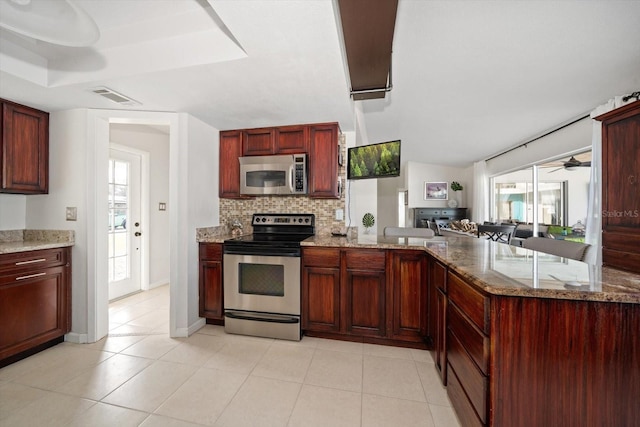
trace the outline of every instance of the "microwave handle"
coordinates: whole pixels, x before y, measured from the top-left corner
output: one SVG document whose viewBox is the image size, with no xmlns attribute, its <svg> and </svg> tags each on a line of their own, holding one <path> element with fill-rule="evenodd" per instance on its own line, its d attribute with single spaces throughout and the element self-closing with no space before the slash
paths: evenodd
<svg viewBox="0 0 640 427">
<path fill-rule="evenodd" d="M 290 182 L 289 183 L 291 195 L 295 193 L 295 189 L 294 185 L 295 181 L 295 166 L 296 165 L 292 164 L 289 169 Z"/>
</svg>

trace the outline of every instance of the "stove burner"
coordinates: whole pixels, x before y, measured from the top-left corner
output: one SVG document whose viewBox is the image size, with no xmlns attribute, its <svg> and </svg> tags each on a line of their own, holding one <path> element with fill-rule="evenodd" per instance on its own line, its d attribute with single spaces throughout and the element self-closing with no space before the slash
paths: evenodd
<svg viewBox="0 0 640 427">
<path fill-rule="evenodd" d="M 224 241 L 224 253 L 283 256 L 300 256 L 300 242 L 315 234 L 315 215 L 311 214 L 253 214 L 252 223 L 254 231 L 252 235 L 246 235 Z"/>
</svg>

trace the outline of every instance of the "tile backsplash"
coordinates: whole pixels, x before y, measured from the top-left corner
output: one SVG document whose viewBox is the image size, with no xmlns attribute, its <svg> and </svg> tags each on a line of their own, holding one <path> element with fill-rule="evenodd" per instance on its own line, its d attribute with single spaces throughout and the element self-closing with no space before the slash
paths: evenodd
<svg viewBox="0 0 640 427">
<path fill-rule="evenodd" d="M 339 229 L 345 226 L 344 221 L 335 221 L 335 209 L 341 209 L 345 212 L 345 199 L 343 194 L 340 199 L 313 199 L 308 197 L 298 196 L 262 196 L 245 200 L 220 199 L 220 224 L 230 229 L 231 223 L 237 219 L 242 223 L 245 230 L 249 229 L 253 213 L 311 213 L 316 215 L 316 234 L 330 234 L 332 229 Z"/>
</svg>

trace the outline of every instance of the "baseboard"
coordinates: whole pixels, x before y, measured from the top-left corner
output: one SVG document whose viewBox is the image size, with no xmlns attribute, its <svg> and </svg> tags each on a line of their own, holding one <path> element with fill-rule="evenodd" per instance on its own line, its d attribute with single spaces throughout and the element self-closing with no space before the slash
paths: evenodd
<svg viewBox="0 0 640 427">
<path fill-rule="evenodd" d="M 69 333 L 64 335 L 64 341 L 69 342 L 80 344 L 83 344 L 88 343 L 88 335 L 86 334 L 82 334 L 71 332 Z"/>
<path fill-rule="evenodd" d="M 169 285 L 169 278 L 161 280 L 149 284 L 149 290 L 157 288 L 162 286 Z"/>
</svg>

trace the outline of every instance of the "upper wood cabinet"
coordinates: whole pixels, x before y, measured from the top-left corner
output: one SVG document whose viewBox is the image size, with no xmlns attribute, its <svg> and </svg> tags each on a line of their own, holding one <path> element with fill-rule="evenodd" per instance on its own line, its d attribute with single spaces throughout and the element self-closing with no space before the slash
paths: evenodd
<svg viewBox="0 0 640 427">
<path fill-rule="evenodd" d="M 309 196 L 317 198 L 337 198 L 340 196 L 338 186 L 338 140 L 339 128 L 337 123 L 329 123 L 325 124 L 311 125 L 310 130 L 309 167 Z"/>
<path fill-rule="evenodd" d="M 242 130 L 242 144 L 243 150 L 242 155 L 248 156 L 257 155 L 267 155 L 276 154 L 275 149 L 275 142 L 276 128 L 259 128 L 257 129 L 252 129 Z"/>
<path fill-rule="evenodd" d="M 338 163 L 338 135 L 340 131 L 337 123 L 326 123 L 322 124 L 297 125 L 263 128 L 220 131 L 220 168 L 219 197 L 224 198 L 247 198 L 240 195 L 240 178 L 238 158 L 242 156 L 255 156 L 305 153 L 308 157 L 308 197 L 317 198 L 339 198 L 338 179 L 339 168 Z"/>
<path fill-rule="evenodd" d="M 220 132 L 219 143 L 219 198 L 241 198 L 240 193 L 240 176 L 239 159 L 242 155 L 242 133 L 238 130 L 232 131 L 224 131 Z"/>
<path fill-rule="evenodd" d="M 0 125 L 0 132 L 2 136 L 0 145 L 1 181 L 0 192 L 20 194 L 48 194 L 49 154 L 49 113 L 0 99 L 2 106 L 2 117 Z"/>
<path fill-rule="evenodd" d="M 640 273 L 640 170 L 638 166 L 640 162 L 640 101 L 637 101 L 595 118 L 602 122 L 602 224 L 603 264 L 609 266 Z"/>
<path fill-rule="evenodd" d="M 275 147 L 274 152 L 277 154 L 287 154 L 308 153 L 309 137 L 309 127 L 304 125 L 297 125 L 293 126 L 288 126 L 276 128 L 275 133 Z"/>
</svg>

